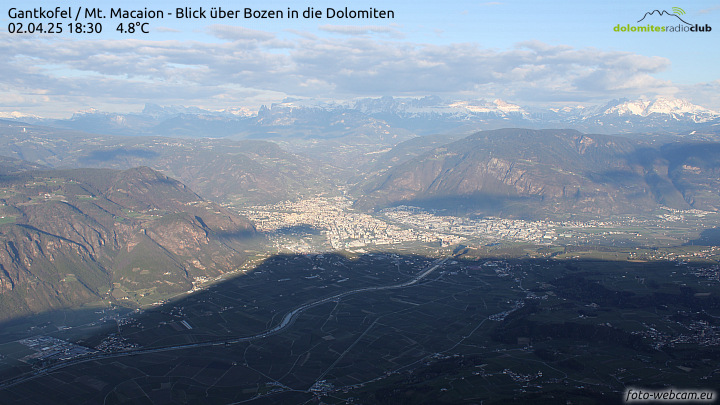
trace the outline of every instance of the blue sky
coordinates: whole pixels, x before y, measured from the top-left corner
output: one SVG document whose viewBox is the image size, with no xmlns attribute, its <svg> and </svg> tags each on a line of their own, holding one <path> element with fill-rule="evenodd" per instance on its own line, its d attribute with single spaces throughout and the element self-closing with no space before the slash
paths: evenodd
<svg viewBox="0 0 720 405">
<path fill-rule="evenodd" d="M 317 9 L 379 9 L 395 11 L 395 19 L 360 20 L 340 19 L 211 20 L 178 20 L 167 15 L 163 20 L 148 20 L 151 34 L 120 34 L 114 29 L 122 20 L 103 19 L 103 34 L 43 34 L 8 34 L 9 23 L 42 21 L 11 19 L 7 13 L 12 6 L 22 10 L 49 6 L 47 2 L 5 2 L 1 10 L 0 50 L 5 57 L 0 62 L 0 112 L 11 111 L 61 117 L 89 108 L 111 111 L 137 111 L 146 103 L 192 105 L 215 109 L 258 106 L 291 97 L 343 100 L 361 97 L 438 95 L 451 100 L 500 99 L 523 105 L 561 105 L 598 104 L 616 98 L 684 97 L 693 103 L 720 110 L 720 57 L 716 49 L 720 41 L 720 3 L 705 1 L 666 4 L 652 1 L 452 1 L 440 2 L 347 0 L 343 1 L 127 1 L 119 3 L 93 0 L 79 4 L 65 4 L 61 7 L 101 7 L 107 15 L 111 7 L 129 9 L 156 9 L 173 12 L 176 7 L 239 9 Z M 614 32 L 615 25 L 679 25 L 675 17 L 654 15 L 637 24 L 644 14 L 655 9 L 671 12 L 673 7 L 682 7 L 684 21 L 714 28 L 710 33 L 650 33 Z"/>
</svg>

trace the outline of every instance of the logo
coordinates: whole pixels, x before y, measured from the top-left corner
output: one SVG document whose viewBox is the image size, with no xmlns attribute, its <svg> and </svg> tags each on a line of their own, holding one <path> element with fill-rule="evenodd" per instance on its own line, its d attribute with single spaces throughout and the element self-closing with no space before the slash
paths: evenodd
<svg viewBox="0 0 720 405">
<path fill-rule="evenodd" d="M 647 17 L 655 14 L 656 13 L 660 15 L 661 16 L 665 15 L 677 17 L 676 18 L 686 24 L 691 25 L 691 24 L 685 21 L 676 14 L 675 11 L 676 9 L 682 11 L 681 15 L 685 14 L 684 10 L 681 9 L 676 7 L 673 7 L 673 9 L 674 13 L 669 13 L 666 11 L 654 10 L 651 12 L 646 12 L 644 16 L 639 20 L 637 21 L 638 23 L 642 21 Z"/>
<path fill-rule="evenodd" d="M 694 24 L 689 22 L 682 18 L 686 13 L 684 9 L 679 7 L 672 7 L 672 13 L 665 10 L 656 9 L 645 13 L 637 22 L 638 23 L 645 21 L 645 25 L 617 24 L 612 30 L 616 32 L 649 33 L 669 33 L 690 32 L 695 33 L 712 31 L 712 27 L 707 24 Z"/>
<path fill-rule="evenodd" d="M 682 8 L 676 7 L 672 7 L 673 13 L 675 14 L 684 15 L 685 13 L 685 12 Z"/>
</svg>

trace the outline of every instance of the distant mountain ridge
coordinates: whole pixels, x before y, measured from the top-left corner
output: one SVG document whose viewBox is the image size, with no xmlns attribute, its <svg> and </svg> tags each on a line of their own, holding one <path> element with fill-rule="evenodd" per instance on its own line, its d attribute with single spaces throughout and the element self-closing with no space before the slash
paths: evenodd
<svg viewBox="0 0 720 405">
<path fill-rule="evenodd" d="M 619 99 L 600 106 L 552 107 L 545 108 L 525 107 L 498 99 L 482 100 L 448 101 L 436 96 L 416 98 L 385 97 L 339 102 L 325 102 L 309 99 L 290 99 L 261 108 L 256 112 L 243 108 L 229 108 L 217 112 L 194 107 L 146 105 L 142 112 L 121 114 L 88 110 L 74 115 L 69 119 L 51 120 L 11 112 L 0 113 L 0 117 L 33 123 L 98 133 L 138 136 L 223 137 L 273 139 L 285 138 L 296 139 L 362 137 L 406 136 L 402 131 L 408 131 L 420 135 L 447 131 L 462 125 L 475 125 L 480 129 L 498 129 L 504 127 L 553 128 L 567 128 L 596 133 L 618 133 L 692 130 L 703 124 L 720 123 L 720 113 L 691 103 L 686 100 L 664 97 L 637 100 Z"/>
<path fill-rule="evenodd" d="M 194 139 L 176 139 L 160 137 L 131 137 L 93 134 L 33 125 L 26 126 L 16 122 L 9 122 L 0 129 L 0 141 L 6 145 L 1 154 L 52 168 L 75 168 L 88 167 L 124 170 L 140 166 L 148 166 L 181 181 L 205 198 L 218 202 L 238 201 L 256 203 L 275 202 L 293 197 L 298 193 L 315 193 L 327 190 L 327 176 L 322 165 L 309 158 L 287 152 L 274 143 L 260 140 Z"/>
</svg>

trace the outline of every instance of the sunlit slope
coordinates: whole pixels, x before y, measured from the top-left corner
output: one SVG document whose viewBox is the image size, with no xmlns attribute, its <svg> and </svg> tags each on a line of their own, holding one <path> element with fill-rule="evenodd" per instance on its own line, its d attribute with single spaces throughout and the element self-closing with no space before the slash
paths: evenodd
<svg viewBox="0 0 720 405">
<path fill-rule="evenodd" d="M 718 191 L 718 159 L 713 151 L 720 150 L 720 143 L 675 143 L 662 146 L 615 136 L 583 134 L 573 130 L 548 130 L 504 129 L 481 132 L 437 148 L 397 166 L 371 179 L 358 189 L 362 196 L 357 204 L 362 208 L 377 208 L 399 204 L 411 204 L 453 209 L 461 205 L 469 210 L 493 214 L 524 215 L 575 213 L 599 215 L 649 212 L 660 206 L 682 209 L 694 208 L 714 211 L 720 207 L 720 195 Z"/>
<path fill-rule="evenodd" d="M 132 304 L 141 303 L 170 293 L 187 290 L 198 277 L 213 277 L 237 268 L 246 258 L 245 247 L 256 233 L 250 221 L 201 198 L 181 183 L 146 167 L 124 170 L 90 169 L 5 172 L 0 179 L 0 318 L 5 319 L 21 314 L 103 300 Z"/>
</svg>

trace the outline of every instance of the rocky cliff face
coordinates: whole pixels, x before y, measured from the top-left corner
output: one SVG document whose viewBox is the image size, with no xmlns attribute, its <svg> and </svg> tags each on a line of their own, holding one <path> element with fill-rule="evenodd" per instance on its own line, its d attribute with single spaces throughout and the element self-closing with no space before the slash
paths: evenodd
<svg viewBox="0 0 720 405">
<path fill-rule="evenodd" d="M 481 132 L 438 148 L 391 169 L 366 183 L 361 190 L 364 195 L 357 204 L 364 208 L 378 208 L 399 203 L 420 204 L 436 203 L 450 209 L 456 202 L 489 214 L 542 215 L 556 213 L 583 213 L 599 215 L 649 212 L 661 205 L 682 209 L 694 208 L 717 211 L 720 197 L 717 192 L 707 192 L 717 183 L 718 157 L 707 151 L 720 146 L 713 144 L 693 146 L 687 144 L 656 146 L 623 138 L 603 135 L 588 135 L 572 130 L 544 130 L 506 129 Z"/>
<path fill-rule="evenodd" d="M 164 295 L 189 289 L 195 280 L 216 276 L 235 269 L 243 263 L 246 257 L 244 250 L 256 232 L 250 221 L 198 196 L 182 184 L 148 168 L 136 168 L 124 171 L 96 169 L 29 171 L 6 170 L 0 174 L 0 303 L 0 320 L 19 315 L 102 300 L 124 301 L 129 304 L 145 303 Z"/>
</svg>

